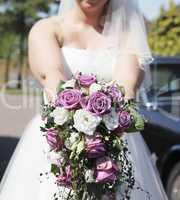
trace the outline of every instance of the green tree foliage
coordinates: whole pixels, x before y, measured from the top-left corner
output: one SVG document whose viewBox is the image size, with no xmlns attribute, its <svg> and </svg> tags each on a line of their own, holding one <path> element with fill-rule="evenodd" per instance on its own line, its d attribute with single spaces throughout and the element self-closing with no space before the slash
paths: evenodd
<svg viewBox="0 0 180 200">
<path fill-rule="evenodd" d="M 170 0 L 169 3 L 169 10 L 165 10 L 162 6 L 161 10 L 160 15 L 155 21 L 154 20 L 150 28 L 149 35 L 149 40 L 150 46 L 154 53 L 158 55 L 167 56 L 179 56 L 180 54 L 180 8 L 172 1 L 174 0 Z"/>
<path fill-rule="evenodd" d="M 18 65 L 18 79 L 19 83 L 17 87 L 21 89 L 21 83 L 22 75 L 21 70 L 22 72 L 22 67 L 24 63 L 24 59 L 27 53 L 26 54 L 27 46 L 27 36 L 30 29 L 34 22 L 40 18 L 42 18 L 40 14 L 47 13 L 49 12 L 50 6 L 49 6 L 52 1 L 50 0 L 26 0 L 8 1 L 0 0 L 0 7 L 2 8 L 0 12 L 0 35 L 1 39 L 0 56 L 5 58 L 5 59 L 14 53 L 18 55 L 17 59 L 18 59 L 19 64 Z M 10 47 L 15 45 L 16 47 L 16 51 L 14 47 Z M 15 51 L 10 53 L 9 51 L 13 51 L 11 50 Z M 11 39 L 14 37 L 14 40 Z"/>
</svg>

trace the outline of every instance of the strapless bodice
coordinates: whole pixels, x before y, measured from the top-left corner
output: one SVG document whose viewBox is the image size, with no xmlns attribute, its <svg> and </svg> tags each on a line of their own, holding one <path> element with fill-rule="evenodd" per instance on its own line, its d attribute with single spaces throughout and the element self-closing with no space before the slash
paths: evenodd
<svg viewBox="0 0 180 200">
<path fill-rule="evenodd" d="M 113 72 L 114 74 L 113 68 L 115 64 L 116 58 L 116 53 L 114 49 L 110 49 L 106 48 L 99 50 L 100 49 L 94 50 L 86 49 L 72 48 L 74 47 L 63 46 L 61 49 L 64 72 L 67 79 L 72 78 L 72 75 L 74 75 L 78 72 L 81 72 L 85 74 L 90 74 L 92 73 L 96 75 L 99 80 L 111 81 L 113 78 Z M 45 103 L 49 102 L 45 91 L 43 91 L 43 98 Z"/>
<path fill-rule="evenodd" d="M 112 80 L 113 72 L 113 67 L 115 63 L 115 57 L 116 59 L 115 53 L 112 49 L 108 49 L 94 50 L 81 49 L 64 46 L 61 49 L 61 51 L 63 56 L 64 68 L 65 73 L 68 78 L 73 74 L 74 74 L 79 71 L 86 74 L 90 74 L 91 73 L 96 74 L 97 78 L 107 80 L 107 81 Z"/>
</svg>

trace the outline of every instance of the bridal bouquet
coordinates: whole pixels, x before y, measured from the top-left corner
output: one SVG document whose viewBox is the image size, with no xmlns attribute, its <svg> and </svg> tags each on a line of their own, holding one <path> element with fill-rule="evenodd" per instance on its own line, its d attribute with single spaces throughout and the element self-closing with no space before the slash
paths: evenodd
<svg viewBox="0 0 180 200">
<path fill-rule="evenodd" d="M 138 112 L 134 101 L 125 101 L 124 97 L 125 93 L 124 88 L 115 81 L 108 82 L 101 80 L 99 82 L 94 74 L 86 74 L 78 73 L 67 81 L 61 81 L 57 90 L 57 94 L 55 102 L 43 106 L 43 110 L 42 115 L 44 122 L 41 130 L 46 138 L 51 151 L 56 155 L 51 160 L 51 172 L 54 174 L 57 186 L 68 188 L 68 193 L 66 199 L 80 200 L 115 199 L 116 193 L 121 186 L 125 188 L 123 194 L 125 199 L 129 199 L 129 190 L 133 188 L 135 180 L 133 174 L 133 166 L 128 157 L 128 148 L 126 143 L 121 137 L 124 132 L 132 132 L 144 129 L 144 121 Z M 58 199 L 57 194 L 55 194 L 55 199 Z"/>
</svg>

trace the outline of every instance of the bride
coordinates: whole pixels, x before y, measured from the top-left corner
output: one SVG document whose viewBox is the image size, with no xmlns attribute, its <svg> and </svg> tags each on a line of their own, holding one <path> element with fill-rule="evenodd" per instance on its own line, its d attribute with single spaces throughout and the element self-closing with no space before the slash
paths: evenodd
<svg viewBox="0 0 180 200">
<path fill-rule="evenodd" d="M 146 34 L 142 16 L 138 8 L 138 4 L 137 0 L 62 0 L 60 5 L 59 14 L 39 21 L 32 28 L 29 35 L 29 60 L 30 66 L 34 75 L 43 87 L 45 104 L 53 100 L 55 96 L 55 90 L 57 85 L 60 80 L 66 80 L 78 71 L 85 73 L 92 73 L 96 74 L 98 78 L 102 78 L 108 81 L 114 79 L 125 86 L 127 99 L 135 98 L 140 88 L 147 89 L 150 84 L 148 65 L 153 60 L 146 40 Z M 0 186 L 0 200 L 51 200 L 56 198 L 52 195 L 58 191 L 61 195 L 60 200 L 65 199 L 65 188 L 57 188 L 52 177 L 48 172 L 50 167 L 46 142 L 40 131 L 40 126 L 42 121 L 39 113 L 27 126 L 6 170 Z M 157 200 L 168 200 L 162 186 L 157 170 L 151 159 L 149 151 L 146 146 L 140 133 L 124 134 L 124 139 L 127 139 L 131 154 L 131 158 L 134 165 L 136 184 L 134 188 L 131 192 L 131 200 L 144 200 L 148 199 Z M 116 198 L 118 200 L 123 199 L 121 195 L 117 193 Z M 142 190 L 137 189 L 139 185 Z"/>
</svg>

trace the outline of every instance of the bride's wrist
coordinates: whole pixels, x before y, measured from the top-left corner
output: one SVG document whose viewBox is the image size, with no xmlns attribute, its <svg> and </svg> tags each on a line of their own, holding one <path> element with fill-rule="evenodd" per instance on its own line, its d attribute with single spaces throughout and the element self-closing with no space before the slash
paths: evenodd
<svg viewBox="0 0 180 200">
<path fill-rule="evenodd" d="M 124 101 L 128 103 L 135 102 L 136 98 L 134 97 L 132 97 L 126 98 L 126 96 L 124 100 L 126 100 Z"/>
<path fill-rule="evenodd" d="M 44 88 L 43 91 L 44 99 L 46 103 L 53 103 L 55 100 L 56 94 L 55 90 L 53 90 L 48 88 Z"/>
</svg>

